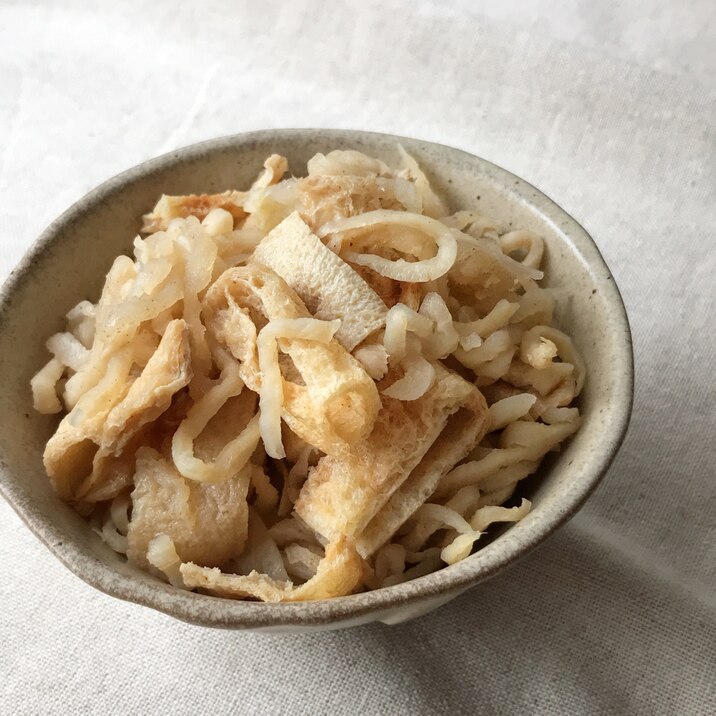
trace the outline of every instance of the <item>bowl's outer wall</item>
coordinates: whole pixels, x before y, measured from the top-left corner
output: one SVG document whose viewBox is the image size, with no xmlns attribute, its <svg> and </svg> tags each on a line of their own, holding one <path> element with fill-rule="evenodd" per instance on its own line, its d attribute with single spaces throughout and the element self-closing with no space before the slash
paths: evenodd
<svg viewBox="0 0 716 716">
<path fill-rule="evenodd" d="M 484 160 L 444 146 L 385 135 L 334 130 L 276 130 L 214 140 L 160 157 L 114 178 L 85 197 L 49 227 L 7 281 L 0 305 L 0 410 L 0 484 L 5 495 L 37 535 L 69 567 L 93 585 L 122 598 L 147 604 L 189 621 L 218 626 L 276 629 L 322 628 L 356 624 L 379 618 L 389 622 L 416 615 L 449 599 L 527 551 L 576 511 L 609 465 L 626 430 L 632 399 L 632 361 L 629 329 L 621 300 L 609 271 L 590 238 L 578 224 L 532 186 Z M 559 298 L 558 324 L 571 335 L 587 361 L 588 379 L 579 402 L 585 422 L 575 437 L 526 488 L 535 508 L 529 516 L 462 563 L 399 587 L 325 602 L 291 605 L 269 605 L 235 602 L 174 590 L 126 563 L 102 543 L 75 512 L 56 497 L 45 474 L 41 457 L 44 445 L 56 425 L 57 417 L 37 415 L 32 409 L 29 379 L 49 358 L 43 344 L 49 335 L 63 327 L 63 315 L 81 299 L 96 300 L 110 263 L 119 253 L 130 253 L 143 213 L 149 211 L 161 194 L 205 193 L 249 186 L 268 154 L 285 154 L 294 175 L 304 174 L 307 160 L 317 152 L 340 148 L 355 148 L 390 162 L 398 162 L 397 140 L 416 157 L 452 209 L 472 209 L 498 220 L 504 228 L 530 228 L 546 238 L 546 285 L 567 290 Z"/>
</svg>

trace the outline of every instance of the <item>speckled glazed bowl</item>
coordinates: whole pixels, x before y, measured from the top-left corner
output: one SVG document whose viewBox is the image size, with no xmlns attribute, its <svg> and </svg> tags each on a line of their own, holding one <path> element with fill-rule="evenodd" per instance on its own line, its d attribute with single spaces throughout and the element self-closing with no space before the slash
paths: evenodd
<svg viewBox="0 0 716 716">
<path fill-rule="evenodd" d="M 143 604 L 189 622 L 220 627 L 280 631 L 305 631 L 356 625 L 376 620 L 394 624 L 432 610 L 486 579 L 532 549 L 578 510 L 615 457 L 627 427 L 633 394 L 632 352 L 628 322 L 620 296 L 609 270 L 589 235 L 565 212 L 531 185 L 489 162 L 453 148 L 410 139 L 367 132 L 311 129 L 261 131 L 208 141 L 156 158 L 107 181 L 70 208 L 44 232 L 3 287 L 0 303 L 0 485 L 3 495 L 47 548 L 80 578 L 110 595 Z M 247 187 L 270 152 L 287 155 L 292 172 L 300 176 L 313 153 L 351 147 L 390 161 L 397 160 L 395 145 L 399 140 L 419 161 L 452 208 L 475 209 L 507 225 L 535 230 L 547 239 L 546 285 L 568 289 L 568 297 L 560 302 L 556 322 L 571 334 L 587 361 L 588 379 L 579 403 L 585 422 L 574 438 L 519 489 L 533 501 L 533 510 L 524 520 L 499 532 L 478 553 L 453 566 L 401 585 L 332 600 L 290 604 L 265 604 L 222 599 L 176 589 L 129 564 L 97 538 L 82 518 L 54 495 L 40 459 L 45 443 L 57 424 L 57 417 L 37 415 L 32 409 L 29 380 L 46 360 L 45 339 L 63 326 L 63 315 L 82 298 L 96 298 L 114 256 L 129 250 L 143 213 L 150 210 L 161 193 L 180 194 Z"/>
</svg>

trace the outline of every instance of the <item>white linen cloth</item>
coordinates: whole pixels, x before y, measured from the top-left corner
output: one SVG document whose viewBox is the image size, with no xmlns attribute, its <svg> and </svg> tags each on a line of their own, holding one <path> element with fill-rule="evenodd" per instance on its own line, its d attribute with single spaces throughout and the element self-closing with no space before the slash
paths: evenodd
<svg viewBox="0 0 716 716">
<path fill-rule="evenodd" d="M 637 380 L 631 431 L 610 473 L 584 510 L 565 528 L 519 564 L 427 617 L 394 628 L 381 625 L 307 636 L 254 635 L 197 628 L 100 594 L 65 570 L 32 536 L 8 506 L 0 500 L 0 713 L 192 714 L 232 712 L 246 714 L 716 714 L 716 398 L 714 321 L 716 261 L 715 13 L 712 0 L 494 2 L 408 0 L 348 2 L 170 2 L 7 2 L 0 4 L 0 279 L 4 279 L 40 230 L 71 203 L 104 179 L 149 157 L 208 137 L 260 128 L 318 126 L 384 130 L 450 144 L 486 157 L 534 183 L 576 217 L 594 235 L 624 294 L 634 334 Z"/>
</svg>

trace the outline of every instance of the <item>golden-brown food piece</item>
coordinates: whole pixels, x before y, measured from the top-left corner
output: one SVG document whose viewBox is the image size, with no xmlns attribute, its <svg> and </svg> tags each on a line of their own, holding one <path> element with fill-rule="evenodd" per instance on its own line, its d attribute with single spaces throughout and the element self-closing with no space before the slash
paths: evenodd
<svg viewBox="0 0 716 716">
<path fill-rule="evenodd" d="M 278 338 L 279 348 L 290 357 L 304 384 L 300 384 L 281 378 L 282 416 L 292 431 L 306 442 L 328 453 L 340 452 L 350 443 L 359 440 L 371 430 L 380 405 L 380 399 L 374 383 L 359 363 L 335 340 L 325 343 L 310 340 Z M 249 388 L 260 393 L 262 384 L 257 345 L 257 333 L 274 320 L 310 318 L 310 314 L 296 293 L 273 271 L 257 264 L 248 267 L 231 269 L 223 274 L 208 291 L 204 301 L 204 311 L 208 328 L 219 343 L 226 346 L 240 362 L 240 375 Z"/>
<path fill-rule="evenodd" d="M 181 564 L 181 572 L 185 585 L 190 588 L 199 588 L 217 596 L 240 597 L 249 597 L 268 602 L 286 602 L 325 599 L 351 594 L 362 584 L 366 566 L 350 541 L 344 538 L 340 538 L 327 546 L 325 556 L 320 562 L 315 576 L 297 588 L 290 582 L 279 581 L 265 575 L 253 572 L 248 575 L 226 574 L 217 569 L 211 569 L 191 564 Z"/>
<path fill-rule="evenodd" d="M 95 386 L 83 394 L 71 412 L 62 419 L 57 430 L 47 443 L 43 457 L 46 470 L 54 488 L 63 499 L 73 500 L 77 488 L 92 470 L 92 462 L 99 445 L 105 420 L 110 411 L 126 394 L 130 386 L 129 373 L 132 364 L 131 351 L 125 349 L 114 355 L 108 363 L 106 372 Z"/>
<path fill-rule="evenodd" d="M 119 456 L 124 446 L 146 425 L 152 422 L 168 408 L 175 393 L 188 384 L 191 376 L 188 336 L 188 329 L 183 319 L 170 322 L 157 349 L 135 381 L 128 376 L 133 357 L 130 350 L 121 351 L 110 361 L 106 374 L 95 387 L 83 395 L 73 410 L 61 422 L 56 432 L 48 442 L 44 454 L 44 463 L 54 487 L 64 499 L 75 500 L 77 489 L 83 484 L 82 499 L 86 500 L 106 479 L 118 485 L 115 469 L 122 465 L 122 474 L 126 475 L 126 463 L 106 460 L 112 456 Z M 93 477 L 86 481 L 92 472 Z"/>
<path fill-rule="evenodd" d="M 233 477 L 218 483 L 200 483 L 183 478 L 172 464 L 152 448 L 141 448 L 137 453 L 136 462 L 135 487 L 132 493 L 132 514 L 127 535 L 129 559 L 146 569 L 148 565 L 146 557 L 149 542 L 160 534 L 168 535 L 173 541 L 180 559 L 211 566 L 220 565 L 227 560 L 240 554 L 247 536 L 248 510 L 246 499 L 249 482 L 249 468 L 244 469 Z"/>
<path fill-rule="evenodd" d="M 277 154 L 271 154 L 264 162 L 264 169 L 259 174 L 251 186 L 251 190 L 259 189 L 263 189 L 278 183 L 283 177 L 288 170 L 288 162 L 286 158 Z"/>
<path fill-rule="evenodd" d="M 173 219 L 191 216 L 204 220 L 213 209 L 223 209 L 231 214 L 234 228 L 249 215 L 244 206 L 249 198 L 250 192 L 229 190 L 222 193 L 178 196 L 163 195 L 150 213 L 144 215 L 141 233 L 148 234 L 166 230 Z M 288 169 L 288 163 L 285 157 L 275 154 L 268 157 L 264 163 L 264 168 L 252 185 L 251 190 L 264 189 L 279 182 Z"/>
<path fill-rule="evenodd" d="M 194 216 L 200 220 L 206 218 L 210 211 L 216 208 L 221 208 L 230 213 L 234 220 L 234 226 L 248 215 L 243 208 L 243 202 L 246 196 L 245 192 L 229 190 L 218 194 L 208 194 L 175 196 L 163 195 L 150 213 L 144 215 L 142 224 L 141 233 L 148 234 L 166 230 L 173 219 Z"/>
<path fill-rule="evenodd" d="M 413 186 L 406 179 L 378 179 L 374 177 L 317 175 L 298 180 L 299 199 L 302 207 L 301 214 L 304 220 L 315 229 L 330 221 L 353 216 L 369 211 L 384 209 L 403 211 L 414 205 L 418 198 Z"/>
<path fill-rule="evenodd" d="M 118 455 L 113 454 L 110 450 L 100 447 L 95 454 L 93 459 L 90 473 L 79 486 L 75 493 L 76 499 L 84 503 L 95 503 L 114 499 L 125 489 L 131 487 L 133 483 L 136 464 L 136 450 L 143 445 L 152 445 L 159 442 L 152 428 L 138 431 L 126 444 Z"/>
<path fill-rule="evenodd" d="M 469 454 L 472 449 L 482 438 L 487 429 L 487 406 L 481 393 L 476 390 L 466 397 L 457 411 L 450 416 L 444 429 L 417 466 L 380 511 L 370 521 L 357 540 L 357 547 L 361 555 L 365 557 L 375 553 L 435 491 L 443 477 Z"/>
<path fill-rule="evenodd" d="M 145 425 L 153 421 L 170 406 L 173 396 L 181 389 L 188 385 L 192 375 L 188 325 L 182 319 L 175 319 L 168 324 L 156 350 L 152 355 L 139 376 L 130 387 L 124 399 L 109 412 L 101 435 L 101 446 L 117 455 L 130 439 Z"/>
<path fill-rule="evenodd" d="M 336 339 L 350 352 L 369 335 L 384 324 L 387 307 L 380 298 L 354 270 L 323 244 L 295 212 L 267 235 L 255 250 L 253 260 L 272 269 L 296 292 L 313 316 L 322 320 L 341 319 L 341 325 L 336 334 Z"/>
<path fill-rule="evenodd" d="M 343 534 L 358 540 L 363 531 L 420 464 L 422 469 L 415 481 L 421 492 L 436 487 L 440 478 L 471 450 L 480 437 L 486 420 L 487 408 L 474 386 L 436 363 L 436 379 L 432 388 L 418 400 L 407 402 L 385 398 L 372 433 L 344 456 L 325 456 L 310 473 L 296 504 L 296 512 L 309 526 L 329 540 Z M 439 438 L 448 425 L 451 416 L 459 412 L 465 405 L 470 416 L 472 428 L 461 431 L 451 426 L 441 442 Z M 467 428 L 461 418 L 459 428 Z M 435 451 L 429 456 L 429 451 L 435 443 Z"/>
</svg>

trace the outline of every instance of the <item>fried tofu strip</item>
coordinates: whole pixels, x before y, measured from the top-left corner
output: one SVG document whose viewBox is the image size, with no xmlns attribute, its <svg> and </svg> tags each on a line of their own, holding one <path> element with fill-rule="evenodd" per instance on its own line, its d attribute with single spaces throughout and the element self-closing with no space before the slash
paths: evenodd
<svg viewBox="0 0 716 716">
<path fill-rule="evenodd" d="M 321 242 L 297 213 L 293 213 L 263 239 L 254 252 L 253 260 L 274 270 L 298 295 L 313 315 L 322 320 L 341 319 L 341 325 L 336 334 L 336 339 L 350 352 L 369 335 L 384 324 L 388 308 L 371 287 L 364 281 L 356 271 Z"/>
<path fill-rule="evenodd" d="M 248 597 L 267 602 L 288 602 L 325 599 L 351 594 L 360 586 L 363 580 L 365 564 L 349 540 L 341 537 L 327 546 L 325 556 L 320 562 L 315 576 L 300 586 L 294 586 L 291 582 L 281 581 L 255 571 L 247 575 L 226 574 L 217 569 L 202 567 L 192 563 L 182 563 L 180 570 L 186 587 L 203 589 L 213 595 L 237 598 Z"/>
<path fill-rule="evenodd" d="M 407 402 L 385 398 L 372 433 L 343 456 L 324 456 L 309 475 L 296 504 L 296 514 L 327 540 L 345 535 L 357 541 L 359 550 L 364 556 L 376 550 L 434 490 L 443 475 L 468 454 L 483 435 L 487 421 L 487 405 L 476 387 L 435 362 L 436 379 L 432 388 L 418 400 Z"/>
<path fill-rule="evenodd" d="M 232 215 L 235 224 L 247 215 L 243 208 L 243 203 L 246 192 L 228 190 L 217 194 L 183 195 L 175 196 L 163 194 L 150 213 L 144 215 L 140 233 L 149 234 L 166 230 L 173 219 L 194 216 L 203 221 L 212 209 L 220 208 L 226 210 Z"/>
<path fill-rule="evenodd" d="M 297 375 L 281 378 L 282 402 L 282 417 L 291 430 L 306 442 L 329 454 L 344 451 L 347 446 L 361 439 L 371 431 L 380 407 L 380 399 L 374 382 L 359 363 L 334 338 L 326 343 L 302 339 L 278 338 L 278 346 L 291 360 Z M 272 320 L 310 318 L 310 313 L 296 293 L 277 274 L 263 266 L 253 264 L 247 267 L 229 269 L 215 283 L 204 298 L 204 313 L 207 327 L 217 341 L 228 348 L 239 361 L 241 378 L 251 390 L 261 394 L 262 380 L 257 347 L 257 333 Z"/>
<path fill-rule="evenodd" d="M 240 554 L 246 540 L 248 524 L 248 507 L 246 499 L 249 483 L 250 467 L 247 466 L 233 477 L 216 483 L 200 483 L 183 478 L 174 465 L 152 448 L 142 447 L 137 451 L 135 485 L 132 495 L 132 514 L 127 535 L 129 559 L 146 569 L 149 565 L 147 558 L 148 545 L 157 535 L 164 534 L 170 537 L 182 559 L 212 566 L 221 564 L 227 560 Z"/>
<path fill-rule="evenodd" d="M 233 218 L 234 227 L 249 214 L 244 207 L 250 192 L 229 190 L 218 194 L 162 195 L 150 214 L 144 214 L 141 233 L 148 234 L 166 230 L 173 219 L 194 216 L 201 221 L 214 209 L 219 208 L 229 212 Z M 250 189 L 263 189 L 280 181 L 288 168 L 287 159 L 275 154 L 268 157 L 264 163 L 264 167 Z"/>
<path fill-rule="evenodd" d="M 132 362 L 131 345 L 118 352 L 110 361 L 105 375 L 94 388 L 84 394 L 75 407 L 61 422 L 56 432 L 47 443 L 43 458 L 46 469 L 54 487 L 63 499 L 74 500 L 80 492 L 84 501 L 110 475 L 105 461 L 120 454 L 122 450 L 143 427 L 154 420 L 169 407 L 173 395 L 189 383 L 191 376 L 189 339 L 189 330 L 184 320 L 178 319 L 169 323 L 159 345 L 138 378 L 133 382 L 129 375 Z"/>
</svg>

